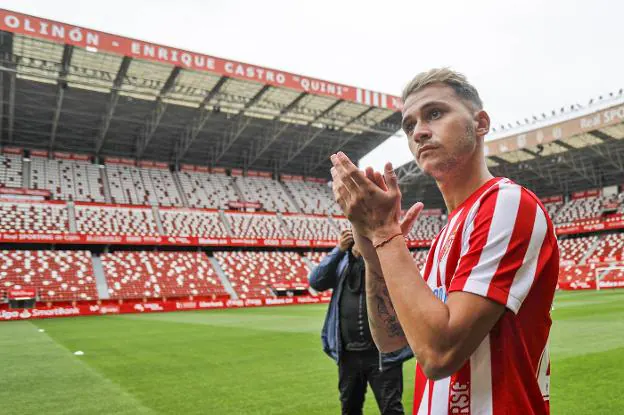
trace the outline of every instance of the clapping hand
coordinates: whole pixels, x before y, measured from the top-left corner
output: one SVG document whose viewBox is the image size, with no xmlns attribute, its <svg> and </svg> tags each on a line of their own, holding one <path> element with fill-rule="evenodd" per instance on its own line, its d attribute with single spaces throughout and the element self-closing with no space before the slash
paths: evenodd
<svg viewBox="0 0 624 415">
<path fill-rule="evenodd" d="M 419 202 L 414 204 L 406 213 L 403 219 L 400 218 L 401 208 L 401 194 L 396 176 L 390 162 L 386 164 L 383 175 L 369 167 L 364 171 L 359 170 L 344 153 L 340 152 L 331 156 L 333 166 L 331 170 L 333 181 L 333 192 L 336 200 L 345 215 L 353 225 L 355 237 L 364 254 L 369 250 L 362 246 L 359 241 L 376 244 L 395 234 L 400 233 L 407 235 L 423 208 L 423 204 Z"/>
</svg>

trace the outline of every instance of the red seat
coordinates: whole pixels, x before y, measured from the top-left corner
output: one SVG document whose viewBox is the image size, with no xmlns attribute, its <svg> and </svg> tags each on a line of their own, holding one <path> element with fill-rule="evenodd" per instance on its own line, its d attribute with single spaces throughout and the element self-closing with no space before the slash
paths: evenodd
<svg viewBox="0 0 624 415">
<path fill-rule="evenodd" d="M 195 296 L 226 296 L 227 294 L 219 278 L 205 254 L 200 252 L 149 252 L 145 251 L 133 252 L 120 251 L 101 255 L 101 258 L 105 273 L 111 298 L 149 298 Z"/>
<path fill-rule="evenodd" d="M 293 252 L 215 252 L 214 255 L 240 298 L 253 298 L 274 296 L 271 287 L 276 287 L 288 289 L 307 289 L 309 285 L 307 276 L 309 271 L 300 255 Z"/>
<path fill-rule="evenodd" d="M 0 290 L 11 288 L 36 287 L 40 301 L 94 300 L 98 298 L 93 272 L 90 251 L 58 251 L 44 250 L 40 251 L 20 250 L 2 250 L 0 254 Z"/>
</svg>

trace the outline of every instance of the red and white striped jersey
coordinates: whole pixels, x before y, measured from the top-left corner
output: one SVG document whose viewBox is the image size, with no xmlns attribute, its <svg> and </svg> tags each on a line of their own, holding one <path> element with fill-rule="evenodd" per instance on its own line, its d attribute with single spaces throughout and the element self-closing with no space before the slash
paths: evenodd
<svg viewBox="0 0 624 415">
<path fill-rule="evenodd" d="M 549 388 L 550 366 L 548 340 L 551 323 L 550 312 L 558 276 L 559 256 L 557 241 L 552 223 L 539 199 L 531 192 L 506 178 L 494 178 L 487 182 L 451 213 L 447 224 L 436 238 L 428 255 L 423 277 L 439 299 L 445 301 L 449 292 L 462 291 L 483 296 L 506 306 L 507 310 L 459 371 L 447 378 L 436 381 L 428 380 L 417 364 L 414 399 L 414 414 L 549 414 Z"/>
</svg>

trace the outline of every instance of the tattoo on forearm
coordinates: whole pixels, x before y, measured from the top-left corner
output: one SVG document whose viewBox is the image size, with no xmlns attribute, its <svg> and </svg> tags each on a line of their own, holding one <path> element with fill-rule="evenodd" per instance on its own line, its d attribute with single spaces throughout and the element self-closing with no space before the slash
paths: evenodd
<svg viewBox="0 0 624 415">
<path fill-rule="evenodd" d="M 404 333 L 397 316 L 391 301 L 387 287 L 385 285 L 382 289 L 381 293 L 377 294 L 378 309 L 378 313 L 383 322 L 384 322 L 389 336 L 392 337 L 404 336 Z"/>
<path fill-rule="evenodd" d="M 372 272 L 368 281 L 372 283 L 368 285 L 369 292 L 369 296 L 375 304 L 377 313 L 377 317 L 369 318 L 369 323 L 373 329 L 383 328 L 389 337 L 401 337 L 405 336 L 404 332 L 401 326 L 392 303 L 388 290 L 382 275 Z"/>
</svg>

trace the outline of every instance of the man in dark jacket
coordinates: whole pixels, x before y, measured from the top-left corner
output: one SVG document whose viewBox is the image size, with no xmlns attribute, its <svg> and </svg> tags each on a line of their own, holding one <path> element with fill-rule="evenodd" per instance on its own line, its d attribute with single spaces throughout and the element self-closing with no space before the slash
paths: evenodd
<svg viewBox="0 0 624 415">
<path fill-rule="evenodd" d="M 351 229 L 342 231 L 339 244 L 312 270 L 310 277 L 310 286 L 317 291 L 333 290 L 332 296 L 322 331 L 322 340 L 324 351 L 337 362 L 339 369 L 339 384 L 340 398 L 343 414 L 362 414 L 367 384 L 370 384 L 382 414 L 403 414 L 404 410 L 401 402 L 403 387 L 402 363 L 413 356 L 409 347 L 390 354 L 381 354 L 376 347 L 371 335 L 367 317 L 366 294 L 364 283 L 364 261 L 354 243 Z"/>
</svg>

